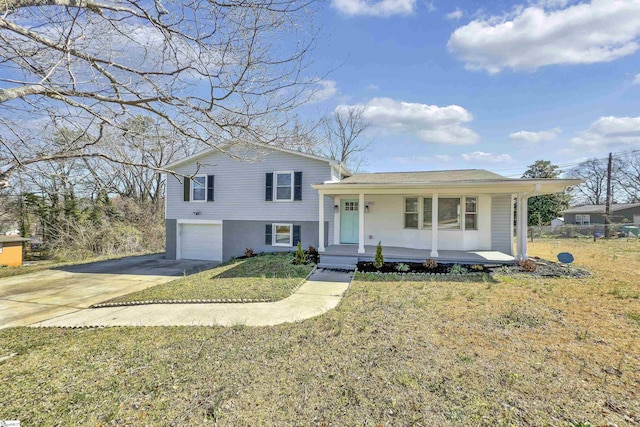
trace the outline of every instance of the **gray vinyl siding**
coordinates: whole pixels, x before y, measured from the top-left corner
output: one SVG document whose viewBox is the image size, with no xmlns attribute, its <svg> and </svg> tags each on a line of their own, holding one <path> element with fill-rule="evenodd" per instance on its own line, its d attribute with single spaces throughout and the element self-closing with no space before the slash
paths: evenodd
<svg viewBox="0 0 640 427">
<path fill-rule="evenodd" d="M 511 233 L 511 226 L 513 207 L 512 199 L 510 195 L 494 195 L 491 201 L 491 249 L 497 251 L 512 255 L 513 247 L 513 239 Z"/>
<path fill-rule="evenodd" d="M 169 219 L 165 221 L 166 229 L 166 240 L 165 259 L 176 259 L 176 255 L 177 223 L 176 219 Z"/>
<path fill-rule="evenodd" d="M 212 153 L 180 166 L 176 167 L 176 172 L 190 175 L 194 173 L 215 175 L 215 202 L 183 202 L 183 184 L 170 174 L 167 178 L 166 219 L 225 220 L 279 222 L 288 222 L 318 221 L 319 200 L 317 191 L 310 186 L 331 179 L 331 165 L 327 162 L 269 149 L 259 150 L 249 149 L 242 152 L 235 152 L 239 157 L 252 159 L 252 161 L 237 160 L 223 153 Z M 302 171 L 302 200 L 287 202 L 265 201 L 265 174 L 276 171 Z M 328 221 L 327 231 L 331 236 L 333 225 L 333 209 L 329 198 L 325 198 L 325 217 Z M 225 239 L 222 246 L 227 244 Z"/>
<path fill-rule="evenodd" d="M 227 260 L 244 254 L 246 248 L 251 248 L 255 253 L 266 252 L 273 252 L 294 251 L 297 247 L 286 247 L 267 245 L 265 243 L 265 225 L 272 223 L 267 221 L 247 221 L 225 220 L 223 223 L 223 260 Z M 318 240 L 319 236 L 318 221 L 294 221 L 287 218 L 276 221 L 280 223 L 288 223 L 301 226 L 301 245 L 305 249 L 311 246 L 318 248 Z M 328 241 L 328 225 L 325 221 L 325 246 Z"/>
</svg>

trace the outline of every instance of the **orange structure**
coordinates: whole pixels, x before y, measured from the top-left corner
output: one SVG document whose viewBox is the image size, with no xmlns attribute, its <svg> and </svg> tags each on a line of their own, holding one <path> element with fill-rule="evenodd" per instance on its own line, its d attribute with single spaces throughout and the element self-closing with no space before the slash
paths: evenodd
<svg viewBox="0 0 640 427">
<path fill-rule="evenodd" d="M 0 266 L 18 266 L 22 265 L 23 259 L 23 243 L 29 241 L 29 239 L 16 236 L 0 236 Z"/>
</svg>

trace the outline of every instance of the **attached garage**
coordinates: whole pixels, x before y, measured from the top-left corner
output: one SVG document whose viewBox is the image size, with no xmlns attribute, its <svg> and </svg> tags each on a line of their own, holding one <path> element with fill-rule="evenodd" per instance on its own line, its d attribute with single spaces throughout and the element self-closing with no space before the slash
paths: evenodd
<svg viewBox="0 0 640 427">
<path fill-rule="evenodd" d="M 210 222 L 179 222 L 177 229 L 177 259 L 186 259 L 203 260 L 222 261 L 222 221 L 214 221 Z"/>
</svg>

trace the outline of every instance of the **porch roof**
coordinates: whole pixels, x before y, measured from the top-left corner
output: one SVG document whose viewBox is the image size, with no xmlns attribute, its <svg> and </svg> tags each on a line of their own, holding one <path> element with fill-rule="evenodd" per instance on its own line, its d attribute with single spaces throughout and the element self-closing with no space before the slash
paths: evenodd
<svg viewBox="0 0 640 427">
<path fill-rule="evenodd" d="M 570 186 L 578 185 L 584 181 L 577 179 L 524 179 L 508 178 L 486 170 L 476 169 L 463 170 L 375 173 L 368 173 L 356 174 L 341 181 L 330 181 L 320 184 L 313 184 L 313 188 L 327 194 L 344 194 L 366 192 L 371 194 L 386 192 L 396 193 L 408 190 L 412 192 L 422 189 L 429 191 L 440 189 L 444 191 L 467 191 L 471 190 L 484 193 L 530 193 L 535 195 L 558 193 Z"/>
</svg>

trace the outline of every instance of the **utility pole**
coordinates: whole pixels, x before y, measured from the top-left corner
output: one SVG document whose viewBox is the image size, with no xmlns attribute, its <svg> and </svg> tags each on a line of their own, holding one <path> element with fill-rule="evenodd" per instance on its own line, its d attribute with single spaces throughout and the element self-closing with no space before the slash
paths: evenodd
<svg viewBox="0 0 640 427">
<path fill-rule="evenodd" d="M 605 207 L 605 237 L 609 238 L 611 235 L 610 227 L 611 221 L 610 215 L 611 213 L 611 205 L 612 201 L 611 186 L 612 162 L 612 153 L 609 153 L 608 161 L 607 176 L 607 189 Z"/>
</svg>

